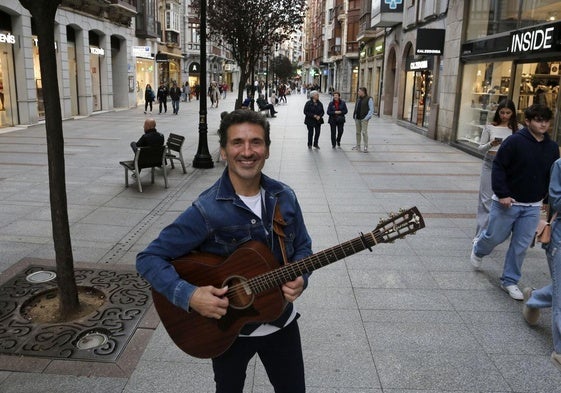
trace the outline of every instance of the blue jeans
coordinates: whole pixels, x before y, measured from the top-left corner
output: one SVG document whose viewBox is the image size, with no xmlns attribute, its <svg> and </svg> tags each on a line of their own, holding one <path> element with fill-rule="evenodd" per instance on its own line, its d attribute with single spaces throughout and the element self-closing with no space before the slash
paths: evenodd
<svg viewBox="0 0 561 393">
<path fill-rule="evenodd" d="M 172 106 L 174 115 L 175 114 L 177 114 L 179 109 L 179 100 L 172 100 Z"/>
<path fill-rule="evenodd" d="M 524 206 L 514 205 L 509 208 L 504 207 L 497 201 L 493 200 L 489 216 L 488 228 L 483 231 L 475 244 L 473 249 L 476 256 L 482 257 L 490 254 L 496 246 L 502 243 L 512 234 L 511 240 L 505 257 L 503 273 L 500 279 L 503 286 L 517 284 L 521 277 L 521 268 L 528 248 L 534 239 L 535 233 L 540 217 L 540 206 Z"/>
<path fill-rule="evenodd" d="M 552 236 L 550 244 L 546 247 L 546 254 L 550 270 L 552 282 L 551 288 L 552 323 L 552 334 L 554 349 L 556 353 L 561 353 L 561 251 L 561 221 L 557 220 L 552 225 Z M 534 298 L 534 292 L 531 297 Z M 545 289 L 543 287 L 540 291 Z"/>
</svg>

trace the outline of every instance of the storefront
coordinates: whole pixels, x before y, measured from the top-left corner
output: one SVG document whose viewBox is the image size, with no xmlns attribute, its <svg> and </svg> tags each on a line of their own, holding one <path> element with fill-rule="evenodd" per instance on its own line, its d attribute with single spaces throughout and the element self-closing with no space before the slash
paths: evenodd
<svg viewBox="0 0 561 393">
<path fill-rule="evenodd" d="M 432 58 L 427 59 L 408 59 L 406 71 L 406 81 L 405 81 L 403 114 L 402 119 L 414 124 L 419 127 L 427 128 L 429 123 L 431 100 L 431 95 L 433 76 L 432 72 L 433 62 Z"/>
<path fill-rule="evenodd" d="M 151 49 L 149 46 L 133 46 L 133 55 L 136 59 L 136 84 L 135 88 L 136 94 L 136 105 L 144 105 L 145 97 L 145 90 L 148 83 L 156 92 L 157 88 L 155 84 L 155 64 Z"/>
<path fill-rule="evenodd" d="M 200 82 L 200 64 L 197 62 L 193 62 L 189 64 L 188 71 L 188 81 L 190 88 L 190 92 L 192 96 L 198 98 L 197 94 L 200 94 L 199 90 Z"/>
<path fill-rule="evenodd" d="M 166 53 L 158 52 L 156 55 L 156 62 L 158 69 L 158 84 L 165 84 L 169 86 L 175 82 L 181 85 L 180 75 L 180 71 L 181 57 Z"/>
<path fill-rule="evenodd" d="M 481 133 L 486 124 L 492 121 L 498 105 L 504 99 L 511 99 L 516 106 L 518 122 L 524 124 L 523 112 L 530 105 L 540 103 L 548 106 L 554 113 L 551 130 L 552 137 L 559 142 L 561 138 L 559 112 L 559 87 L 561 76 L 559 69 L 561 61 L 561 22 L 541 24 L 511 31 L 507 34 L 499 34 L 494 37 L 466 42 L 461 49 L 461 60 L 464 64 L 463 71 L 461 96 L 458 109 L 458 119 L 456 141 L 475 150 L 479 143 Z"/>
<path fill-rule="evenodd" d="M 13 64 L 13 47 L 16 43 L 16 37 L 10 32 L 2 29 L 5 26 L 0 26 L 0 127 L 6 127 L 15 125 L 17 117 L 17 105 L 15 83 L 15 72 Z"/>
</svg>

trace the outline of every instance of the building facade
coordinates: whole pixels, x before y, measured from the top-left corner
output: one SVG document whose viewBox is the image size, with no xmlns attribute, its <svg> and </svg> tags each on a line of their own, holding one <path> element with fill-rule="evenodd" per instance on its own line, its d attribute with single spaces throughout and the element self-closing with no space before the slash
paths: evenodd
<svg viewBox="0 0 561 393">
<path fill-rule="evenodd" d="M 130 107 L 134 101 L 134 74 L 129 66 L 132 60 L 128 49 L 132 44 L 129 22 L 136 12 L 136 8 L 130 3 L 123 1 L 118 4 L 108 4 L 101 6 L 96 2 L 86 6 L 82 5 L 80 12 L 73 9 L 75 5 L 73 1 L 66 1 L 56 14 L 55 40 L 56 46 L 52 49 L 56 52 L 62 113 L 64 118 L 90 114 L 97 111 L 111 110 L 116 107 Z M 44 103 L 35 23 L 28 12 L 17 0 L 4 0 L 0 7 L 0 127 L 6 127 L 22 124 L 34 124 L 44 119 Z M 89 12 L 106 16 L 96 18 L 90 17 Z"/>
<path fill-rule="evenodd" d="M 91 115 L 96 112 L 133 107 L 144 104 L 144 94 L 147 83 L 157 90 L 158 85 L 172 83 L 197 85 L 200 79 L 198 59 L 200 54 L 198 15 L 192 10 L 190 1 L 174 0 L 63 0 L 55 16 L 55 47 L 62 114 L 63 118 Z M 0 5 L 0 127 L 35 124 L 44 120 L 45 115 L 35 22 L 26 9 L 16 0 L 4 0 Z M 236 85 L 236 68 L 227 51 L 208 41 L 207 46 L 207 82 L 214 80 L 232 86 Z"/>
<path fill-rule="evenodd" d="M 559 71 L 561 60 L 561 3 L 547 0 L 530 2 L 437 0 L 418 1 L 406 0 L 402 2 L 373 0 L 371 4 L 362 7 L 359 34 L 360 59 L 359 84 L 368 87 L 377 103 L 378 113 L 394 118 L 398 122 L 428 137 L 440 140 L 477 155 L 480 136 L 484 126 L 491 121 L 498 104 L 502 99 L 512 99 L 516 105 L 518 120 L 523 123 L 523 110 L 533 103 L 542 103 L 550 107 L 554 113 L 551 133 L 556 140 L 561 141 L 560 99 L 558 93 L 561 75 Z"/>
</svg>

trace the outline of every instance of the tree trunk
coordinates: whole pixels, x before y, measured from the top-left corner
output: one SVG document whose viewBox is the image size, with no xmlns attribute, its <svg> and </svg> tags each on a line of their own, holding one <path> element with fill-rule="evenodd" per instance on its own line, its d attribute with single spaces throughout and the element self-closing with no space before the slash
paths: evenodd
<svg viewBox="0 0 561 393">
<path fill-rule="evenodd" d="M 80 306 L 75 278 L 69 226 L 65 180 L 64 144 L 56 58 L 54 34 L 55 26 L 55 14 L 62 0 L 20 0 L 21 4 L 30 12 L 34 20 L 37 32 L 42 84 L 45 107 L 45 119 L 48 159 L 51 216 L 56 260 L 57 283 L 59 287 L 60 309 L 61 318 L 65 319 L 77 311 Z"/>
</svg>

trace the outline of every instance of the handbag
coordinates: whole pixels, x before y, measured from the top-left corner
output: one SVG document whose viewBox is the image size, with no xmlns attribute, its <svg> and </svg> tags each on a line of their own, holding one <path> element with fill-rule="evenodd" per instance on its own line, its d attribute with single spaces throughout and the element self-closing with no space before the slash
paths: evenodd
<svg viewBox="0 0 561 393">
<path fill-rule="evenodd" d="M 324 124 L 324 120 L 322 116 L 318 121 L 319 124 Z"/>
<path fill-rule="evenodd" d="M 557 212 L 552 215 L 550 220 L 541 219 L 536 230 L 536 234 L 535 241 L 541 243 L 545 245 L 549 244 L 551 240 L 551 224 L 556 218 Z"/>
</svg>

